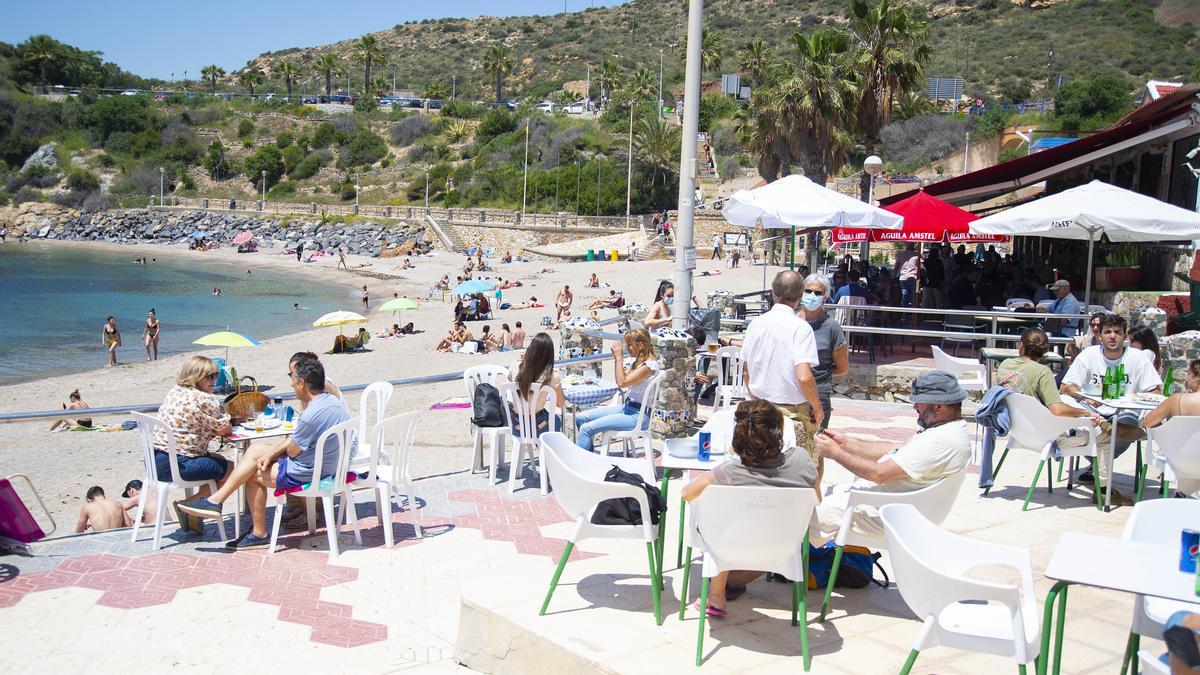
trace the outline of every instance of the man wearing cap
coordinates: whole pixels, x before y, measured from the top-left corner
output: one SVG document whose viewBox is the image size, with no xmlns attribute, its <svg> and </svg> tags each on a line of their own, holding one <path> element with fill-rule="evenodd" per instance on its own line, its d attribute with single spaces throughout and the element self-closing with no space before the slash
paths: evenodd
<svg viewBox="0 0 1200 675">
<path fill-rule="evenodd" d="M 749 397 L 771 402 L 794 421 L 797 445 L 804 448 L 820 469 L 813 441 L 814 431 L 819 429 L 825 413 L 819 402 L 818 391 L 812 369 L 819 361 L 814 333 L 808 323 L 795 313 L 804 289 L 803 278 L 793 271 L 782 271 L 773 279 L 771 291 L 775 303 L 769 311 L 753 319 L 748 327 L 742 349 L 745 383 Z"/>
<path fill-rule="evenodd" d="M 910 399 L 917 414 L 920 431 L 900 448 L 887 441 L 867 441 L 827 430 L 817 436 L 816 445 L 820 454 L 842 465 L 857 477 L 852 483 L 833 487 L 818 506 L 815 519 L 810 528 L 810 542 L 817 546 L 836 537 L 848 505 L 849 488 L 882 492 L 908 492 L 918 490 L 966 470 L 971 456 L 970 438 L 961 416 L 962 402 L 967 396 L 955 376 L 943 371 L 934 371 L 919 375 L 913 383 Z M 855 511 L 854 528 L 867 535 L 882 535 L 883 530 L 876 508 L 860 505 Z"/>
<path fill-rule="evenodd" d="M 1048 311 L 1054 314 L 1081 314 L 1082 306 L 1079 300 L 1071 293 L 1069 280 L 1059 279 L 1046 287 L 1055 295 L 1056 299 Z M 1079 331 L 1079 319 L 1063 319 L 1057 333 L 1063 337 L 1075 337 Z"/>
</svg>

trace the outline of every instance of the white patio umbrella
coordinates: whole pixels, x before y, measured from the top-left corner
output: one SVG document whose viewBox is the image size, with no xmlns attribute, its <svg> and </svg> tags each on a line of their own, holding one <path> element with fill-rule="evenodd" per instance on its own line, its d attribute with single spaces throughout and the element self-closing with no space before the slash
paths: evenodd
<svg viewBox="0 0 1200 675">
<path fill-rule="evenodd" d="M 744 228 L 791 229 L 793 241 L 796 229 L 847 227 L 877 229 L 900 229 L 903 225 L 903 217 L 817 184 L 804 176 L 790 175 L 752 190 L 739 190 L 727 199 L 721 213 L 729 223 Z"/>
<path fill-rule="evenodd" d="M 1200 239 L 1200 213 L 1186 210 L 1144 195 L 1096 180 L 1007 210 L 970 223 L 970 230 L 979 234 L 1034 235 L 1089 241 L 1084 302 L 1085 307 L 1090 303 L 1094 242 L 1103 235 L 1116 242 L 1191 240 Z"/>
</svg>

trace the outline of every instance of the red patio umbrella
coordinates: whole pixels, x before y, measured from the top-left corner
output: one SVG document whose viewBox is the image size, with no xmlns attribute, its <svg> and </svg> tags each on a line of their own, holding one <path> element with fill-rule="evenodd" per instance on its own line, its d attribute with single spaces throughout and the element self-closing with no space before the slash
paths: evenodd
<svg viewBox="0 0 1200 675">
<path fill-rule="evenodd" d="M 1006 242 L 1008 238 L 1004 236 L 975 234 L 970 232 L 968 224 L 980 217 L 919 190 L 913 196 L 884 207 L 888 211 L 904 216 L 904 226 L 899 230 L 874 230 L 843 228 L 834 228 L 831 241 L 836 244 L 871 241 L 878 242 L 926 242 L 930 243 L 947 241 L 954 243 Z"/>
<path fill-rule="evenodd" d="M 241 245 L 250 241 L 253 237 L 253 233 L 250 231 L 243 231 L 234 237 L 232 241 L 233 245 Z"/>
</svg>

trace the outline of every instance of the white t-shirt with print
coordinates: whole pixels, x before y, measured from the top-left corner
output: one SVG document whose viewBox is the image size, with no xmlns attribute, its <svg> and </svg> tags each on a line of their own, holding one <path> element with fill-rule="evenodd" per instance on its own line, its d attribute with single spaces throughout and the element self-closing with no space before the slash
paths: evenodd
<svg viewBox="0 0 1200 675">
<path fill-rule="evenodd" d="M 1109 367 L 1125 366 L 1125 383 L 1128 393 L 1139 393 L 1146 392 L 1161 386 L 1162 381 L 1150 358 L 1141 350 L 1126 347 L 1118 360 L 1109 360 L 1104 356 L 1103 345 L 1097 344 L 1082 350 L 1072 363 L 1063 379 L 1062 383 L 1076 385 L 1085 394 L 1095 397 L 1100 397 L 1102 380 Z"/>
<path fill-rule="evenodd" d="M 644 366 L 648 367 L 653 371 L 651 375 L 632 386 L 628 388 L 627 393 L 626 400 L 631 403 L 642 403 L 645 392 L 651 380 L 659 372 L 661 368 L 656 360 L 650 359 L 643 363 Z"/>
<path fill-rule="evenodd" d="M 922 430 L 907 443 L 880 458 L 879 463 L 891 460 L 904 470 L 908 477 L 879 485 L 860 479 L 855 486 L 882 492 L 907 492 L 924 488 L 944 478 L 966 470 L 971 458 L 971 442 L 965 423 L 960 419 Z"/>
</svg>

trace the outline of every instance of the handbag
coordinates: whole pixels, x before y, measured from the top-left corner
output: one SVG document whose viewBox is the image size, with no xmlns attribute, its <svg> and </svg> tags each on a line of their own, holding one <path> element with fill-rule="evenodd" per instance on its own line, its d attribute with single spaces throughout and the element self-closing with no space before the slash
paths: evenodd
<svg viewBox="0 0 1200 675">
<path fill-rule="evenodd" d="M 236 391 L 225 399 L 224 406 L 230 416 L 245 419 L 251 419 L 266 408 L 270 399 L 258 389 L 257 381 L 251 376 L 240 377 L 235 383 Z M 243 390 L 242 383 L 247 380 L 251 383 Z"/>
<path fill-rule="evenodd" d="M 860 546 L 845 546 L 834 587 L 861 589 L 873 583 L 886 589 L 890 582 L 887 574 L 878 561 L 882 554 Z M 836 551 L 832 542 L 828 542 L 825 546 L 818 548 L 809 546 L 809 573 L 807 581 L 807 587 L 810 591 L 827 587 Z M 883 577 L 883 581 L 877 581 L 872 574 L 877 567 Z"/>
<path fill-rule="evenodd" d="M 601 501 L 596 507 L 591 518 L 591 523 L 601 525 L 640 525 L 643 521 L 640 506 L 635 498 L 624 497 Z M 662 514 L 666 513 L 667 505 L 658 486 L 648 485 L 642 477 L 625 471 L 614 465 L 605 476 L 605 482 L 620 482 L 640 487 L 645 491 L 648 505 L 651 511 L 651 523 L 657 525 Z"/>
</svg>

